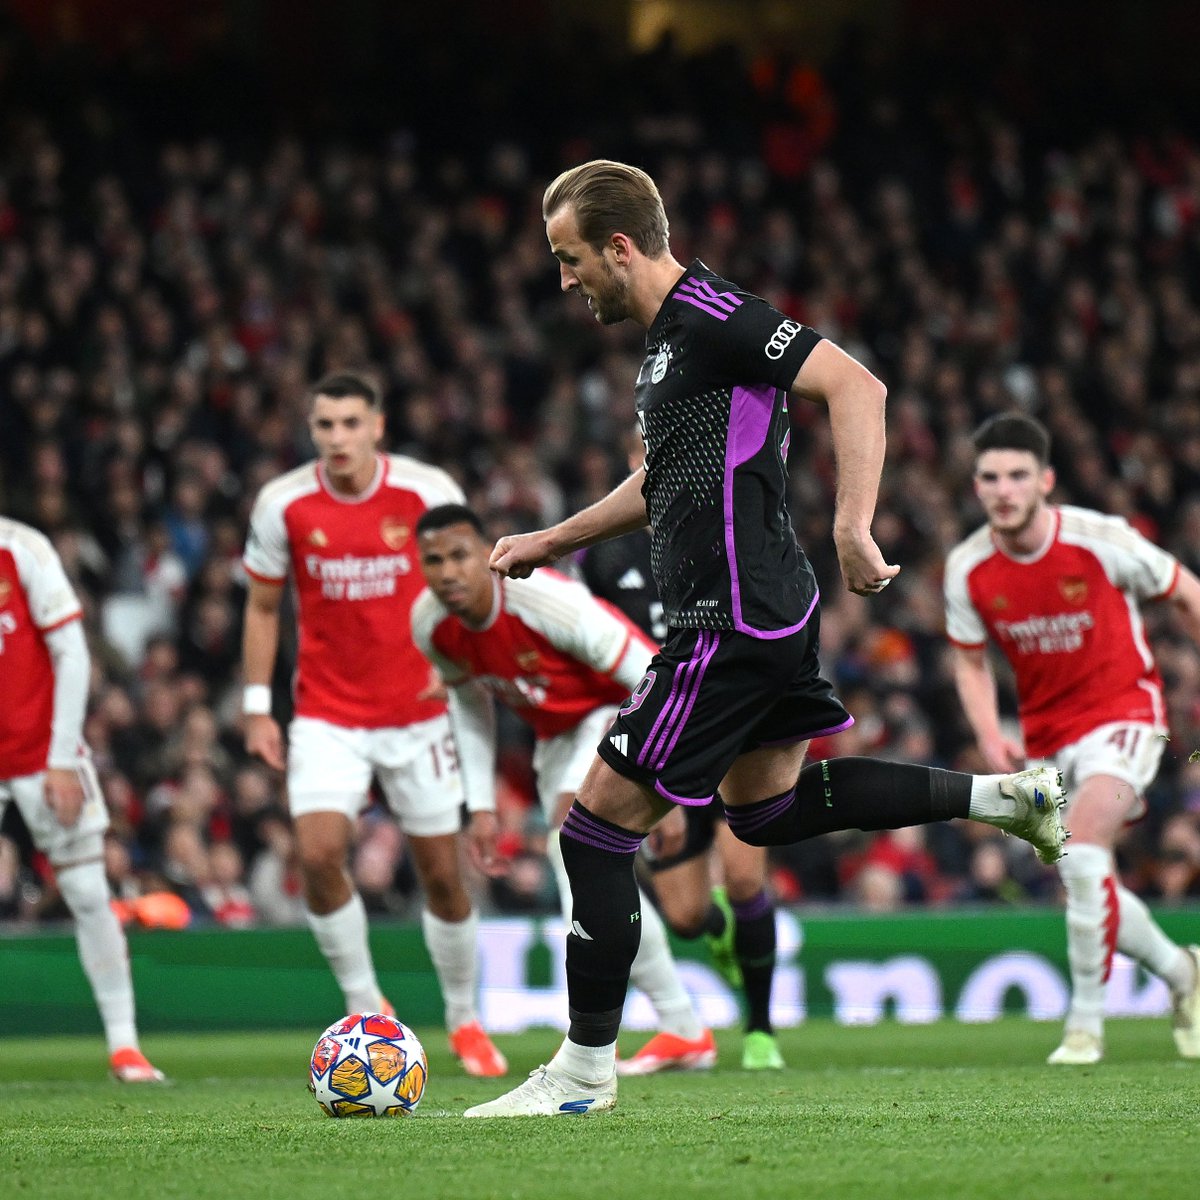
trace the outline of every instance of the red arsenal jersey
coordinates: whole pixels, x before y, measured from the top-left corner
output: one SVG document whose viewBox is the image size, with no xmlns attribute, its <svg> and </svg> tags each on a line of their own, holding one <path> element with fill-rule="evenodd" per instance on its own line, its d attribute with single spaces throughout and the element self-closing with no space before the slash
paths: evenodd
<svg viewBox="0 0 1200 1200">
<path fill-rule="evenodd" d="M 444 713 L 445 703 L 415 698 L 430 682 L 429 665 L 413 644 L 410 631 L 411 607 L 423 587 L 414 533 L 417 520 L 429 507 L 465 501 L 460 487 L 442 470 L 406 457 L 381 454 L 374 483 L 360 496 L 348 498 L 330 489 L 318 462 L 291 471 L 264 487 L 254 505 L 243 563 L 251 576 L 264 582 L 282 582 L 290 573 L 297 597 L 299 642 L 295 687 L 295 713 L 352 728 L 402 727 Z"/>
<path fill-rule="evenodd" d="M 590 594 L 582 585 L 546 568 L 523 580 L 496 580 L 494 610 L 482 629 L 473 629 L 446 609 L 428 590 L 413 609 L 413 638 L 452 687 L 472 678 L 529 724 L 539 739 L 550 738 L 575 727 L 593 710 L 625 701 L 656 649 L 651 641 L 618 611 Z M 644 647 L 644 655 L 626 656 L 631 643 Z M 620 679 L 613 676 L 619 665 L 623 668 Z"/>
<path fill-rule="evenodd" d="M 992 639 L 1014 668 L 1019 699 L 1019 713 L 1027 752 L 1033 757 L 1047 757 L 1103 724 L 1115 722 L 1138 722 L 1165 728 L 1166 718 L 1161 682 L 1144 630 L 1138 602 L 1169 595 L 1179 574 L 1176 559 L 1135 532 L 1123 519 L 1065 505 L 1053 511 L 1054 522 L 1048 543 L 1029 557 L 1013 557 L 997 547 L 987 526 L 976 531 L 948 555 L 945 584 L 947 632 L 952 643 L 976 649 Z"/>
<path fill-rule="evenodd" d="M 62 563 L 47 537 L 18 521 L 0 517 L 0 698 L 0 779 L 11 779 L 45 770 L 51 741 L 54 685 L 52 661 L 44 639 L 47 633 L 81 616 L 80 604 L 66 576 Z"/>
</svg>

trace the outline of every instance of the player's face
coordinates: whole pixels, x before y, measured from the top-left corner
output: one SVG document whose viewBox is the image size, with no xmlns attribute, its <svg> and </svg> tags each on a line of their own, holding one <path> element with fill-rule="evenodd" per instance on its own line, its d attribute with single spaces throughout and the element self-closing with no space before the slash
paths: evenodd
<svg viewBox="0 0 1200 1200">
<path fill-rule="evenodd" d="M 1042 467 L 1032 452 L 1020 450 L 997 449 L 984 451 L 977 459 L 974 480 L 976 493 L 992 529 L 1006 535 L 1017 535 L 1029 528 L 1040 513 L 1047 497 L 1053 488 L 1054 478 L 1052 469 Z"/>
<path fill-rule="evenodd" d="M 367 401 L 360 397 L 337 398 L 319 394 L 314 400 L 309 417 L 310 433 L 330 482 L 339 491 L 360 492 L 370 484 L 376 470 L 376 453 L 383 436 L 384 420 L 382 413 L 372 410 Z"/>
<path fill-rule="evenodd" d="M 559 210 L 550 217 L 546 225 L 547 236 L 552 252 L 560 262 L 560 287 L 566 292 L 578 290 L 599 322 L 606 325 L 620 323 L 630 316 L 629 284 L 624 275 L 619 275 L 605 253 L 598 252 L 580 237 L 576 218 L 572 208 L 568 207 Z"/>
<path fill-rule="evenodd" d="M 475 623 L 485 621 L 492 609 L 493 589 L 492 575 L 488 566 L 489 548 L 473 527 L 465 522 L 422 533 L 419 540 L 421 570 L 429 588 L 451 613 Z"/>
</svg>

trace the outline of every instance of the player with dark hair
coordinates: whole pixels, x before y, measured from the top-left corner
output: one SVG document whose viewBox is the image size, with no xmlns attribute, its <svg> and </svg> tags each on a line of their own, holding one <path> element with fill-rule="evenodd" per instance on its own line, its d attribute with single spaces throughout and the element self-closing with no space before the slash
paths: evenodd
<svg viewBox="0 0 1200 1200">
<path fill-rule="evenodd" d="M 445 472 L 411 458 L 379 452 L 385 425 L 379 393 L 363 376 L 345 372 L 325 376 L 312 390 L 308 425 L 319 457 L 265 485 L 254 504 L 244 562 L 250 580 L 242 648 L 247 749 L 286 773 L 309 924 L 343 992 L 346 1012 L 391 1011 L 380 990 L 369 948 L 366 910 L 346 870 L 354 825 L 374 779 L 406 834 L 424 894 L 422 929 L 442 990 L 451 1048 L 470 1075 L 504 1075 L 506 1062 L 478 1022 L 477 917 L 459 870 L 461 783 L 445 702 L 431 696 L 429 667 L 413 645 L 409 628 L 411 606 L 422 587 L 414 550 L 416 521 L 428 507 L 462 498 L 461 490 Z M 283 588 L 290 574 L 295 589 L 299 643 L 293 719 L 285 759 L 283 733 L 271 712 L 271 681 L 277 652 Z M 471 822 L 470 845 L 486 844 L 495 836 L 484 813 Z"/>
<path fill-rule="evenodd" d="M 570 921 L 571 895 L 559 843 L 559 828 L 594 754 L 594 747 L 650 661 L 655 646 L 618 612 L 593 596 L 580 584 L 553 571 L 541 571 L 524 580 L 499 581 L 488 568 L 489 546 L 476 513 L 460 504 L 431 508 L 417 522 L 418 553 L 428 587 L 412 608 L 413 639 L 446 682 L 468 810 L 494 812 L 495 702 L 502 703 L 533 728 L 537 742 L 533 762 L 540 802 L 549 829 L 548 854 L 555 873 L 566 921 Z M 645 1074 L 664 1069 L 707 1069 L 717 1061 L 712 1032 L 704 1029 L 679 975 L 662 922 L 650 904 L 642 908 L 642 936 L 632 967 L 633 982 L 648 996 L 658 1016 L 661 1030 L 624 1064 L 629 1073 Z"/>
<path fill-rule="evenodd" d="M 1070 852 L 1057 864 L 1065 889 L 1072 998 L 1062 1042 L 1047 1060 L 1052 1064 L 1087 1065 L 1102 1059 L 1104 987 L 1117 948 L 1168 983 L 1174 1000 L 1174 1038 L 1182 1057 L 1200 1058 L 1200 949 L 1179 947 L 1164 935 L 1141 900 L 1119 883 L 1112 852 L 1126 822 L 1140 818 L 1168 736 L 1161 680 L 1149 650 L 1138 606 L 1144 600 L 1169 599 L 1193 640 L 1200 645 L 1200 581 L 1176 559 L 1141 536 L 1121 518 L 1048 501 L 1055 484 L 1048 432 L 1039 422 L 1021 413 L 991 417 L 975 434 L 975 491 L 988 521 L 955 548 L 948 557 L 945 582 L 948 635 L 953 643 L 956 685 L 981 753 L 991 769 L 1009 772 L 1031 761 L 1053 761 L 1069 785 Z M 990 638 L 1015 670 L 1024 747 L 1006 735 L 1000 721 L 995 678 L 985 649 Z"/>
<path fill-rule="evenodd" d="M 688 939 L 705 938 L 715 967 L 731 986 L 741 989 L 746 1003 L 741 1067 L 748 1070 L 781 1069 L 785 1064 L 771 1023 L 770 1004 L 776 964 L 776 911 L 767 883 L 767 848 L 747 844 L 730 834 L 719 801 L 708 805 L 678 806 L 658 825 L 643 846 L 643 859 L 664 919 L 675 934 Z M 583 580 L 594 594 L 614 605 L 660 645 L 668 633 L 652 572 L 648 531 L 641 530 L 593 545 L 582 552 L 578 564 Z M 627 456 L 630 471 L 641 468 L 645 451 L 637 429 L 632 430 Z M 618 1074 L 635 1074 L 645 1049 L 632 1059 L 618 1062 Z M 722 883 L 714 888 L 710 881 L 710 857 L 717 856 Z"/>
<path fill-rule="evenodd" d="M 490 562 L 499 575 L 517 578 L 595 542 L 651 525 L 653 568 L 670 635 L 604 738 L 562 828 L 562 851 L 573 894 L 573 924 L 566 940 L 570 1030 L 553 1060 L 510 1093 L 467 1111 L 477 1117 L 606 1111 L 616 1104 L 615 1043 L 640 923 L 633 859 L 644 837 L 673 805 L 708 805 L 720 787 L 731 832 L 752 845 L 786 844 L 843 828 L 874 830 L 970 816 L 1032 840 L 1046 862 L 1061 856 L 1063 794 L 1054 769 L 978 777 L 920 766 L 851 758 L 802 765 L 810 739 L 852 723 L 817 664 L 819 599 L 812 570 L 796 542 L 785 501 L 790 400 L 816 401 L 828 409 L 838 469 L 834 537 L 845 586 L 863 596 L 880 592 L 900 570 L 884 561 L 870 531 L 884 457 L 884 387 L 869 371 L 829 341 L 695 261 L 685 267 L 670 255 L 663 202 L 652 179 L 637 168 L 601 159 L 562 173 L 544 193 L 543 212 L 563 291 L 578 291 L 605 325 L 631 318 L 647 330 L 646 353 L 636 385 L 637 413 L 646 449 L 645 465 L 599 502 L 548 529 L 500 539 Z"/>
</svg>

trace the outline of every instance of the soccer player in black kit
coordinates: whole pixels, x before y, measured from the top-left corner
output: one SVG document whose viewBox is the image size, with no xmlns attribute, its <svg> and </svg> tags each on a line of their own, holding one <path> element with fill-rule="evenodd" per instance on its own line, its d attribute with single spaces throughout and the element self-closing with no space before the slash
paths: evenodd
<svg viewBox="0 0 1200 1200">
<path fill-rule="evenodd" d="M 1045 863 L 1061 858 L 1063 791 L 1056 772 L 1047 766 L 1009 775 L 978 776 L 857 757 L 802 764 L 810 738 L 847 727 L 852 720 L 820 673 L 817 656 L 819 611 L 814 573 L 795 540 L 785 501 L 790 401 L 816 402 L 828 410 L 837 469 L 834 539 L 845 587 L 867 597 L 884 589 L 901 568 L 886 563 L 870 532 L 884 457 L 884 385 L 831 342 L 695 261 L 685 267 L 670 255 L 667 218 L 654 180 L 636 167 L 599 159 L 563 172 L 545 191 L 542 214 L 564 292 L 578 291 L 602 324 L 632 319 L 646 329 L 646 354 L 636 384 L 637 415 L 646 449 L 645 464 L 602 500 L 548 529 L 499 539 L 490 562 L 499 575 L 520 578 L 585 546 L 651 525 L 652 565 L 669 629 L 666 641 L 604 739 L 560 832 L 574 903 L 567 947 L 569 1033 L 554 1058 L 510 1093 L 466 1111 L 469 1117 L 581 1114 L 611 1110 L 616 1102 L 615 1043 L 640 930 L 633 859 L 644 837 L 673 805 L 708 805 L 720 787 L 731 832 L 752 845 L 786 844 L 841 829 L 879 830 L 968 816 L 1030 840 Z"/>
<path fill-rule="evenodd" d="M 731 835 L 725 822 L 723 806 L 718 797 L 709 805 L 679 806 L 658 825 L 643 847 L 644 861 L 663 920 L 677 935 L 691 940 L 704 936 L 715 967 L 732 987 L 741 989 L 745 1003 L 745 1026 L 741 1062 L 744 1070 L 777 1070 L 785 1065 L 771 1022 L 770 1005 L 776 962 L 776 910 L 767 885 L 767 848 L 750 845 Z M 669 632 L 653 575 L 649 532 L 645 529 L 595 544 L 581 552 L 577 564 L 590 592 L 618 608 L 661 646 Z M 644 1045 L 630 1058 L 617 1061 L 618 1074 L 646 1074 L 673 1066 L 670 1053 L 661 1055 L 657 1037 Z M 629 470 L 640 470 L 645 458 L 640 431 L 631 429 L 627 455 Z M 717 854 L 723 884 L 711 888 L 709 867 L 710 851 Z"/>
</svg>

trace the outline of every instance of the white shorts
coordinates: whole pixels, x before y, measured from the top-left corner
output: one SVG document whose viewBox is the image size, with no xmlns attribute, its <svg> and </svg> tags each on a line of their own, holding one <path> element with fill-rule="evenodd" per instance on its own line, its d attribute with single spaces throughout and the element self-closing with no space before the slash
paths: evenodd
<svg viewBox="0 0 1200 1200">
<path fill-rule="evenodd" d="M 0 781 L 0 818 L 9 800 L 14 801 L 24 820 L 35 846 L 47 856 L 53 865 L 70 864 L 79 857 L 84 842 L 104 833 L 110 827 L 109 815 L 94 765 L 90 759 L 81 759 L 76 768 L 83 787 L 84 800 L 80 815 L 75 824 L 69 827 L 62 826 L 46 803 L 44 796 L 44 772 Z M 88 850 L 89 855 L 96 849 L 94 843 Z"/>
<path fill-rule="evenodd" d="M 448 716 L 444 715 L 405 727 L 369 729 L 343 727 L 314 718 L 296 717 L 290 725 L 287 777 L 289 807 L 293 818 L 313 812 L 339 811 L 353 821 L 366 804 L 372 776 L 378 783 L 392 812 L 409 836 L 430 837 L 454 833 L 461 828 L 460 810 L 464 797 L 456 750 Z"/>
<path fill-rule="evenodd" d="M 574 728 L 563 733 L 537 742 L 533 757 L 539 800 L 548 822 L 552 823 L 560 796 L 565 793 L 576 794 L 596 756 L 596 747 L 607 732 L 617 714 L 617 706 L 599 708 L 590 713 Z"/>
<path fill-rule="evenodd" d="M 1071 793 L 1087 779 L 1099 775 L 1112 776 L 1130 785 L 1131 797 L 1125 820 L 1138 820 L 1145 812 L 1145 794 L 1156 776 L 1168 736 L 1166 729 L 1140 723 L 1115 722 L 1101 725 L 1074 743 L 1062 748 L 1054 757 L 1053 762 L 1062 773 L 1067 793 L 1066 813 L 1069 814 Z"/>
</svg>

